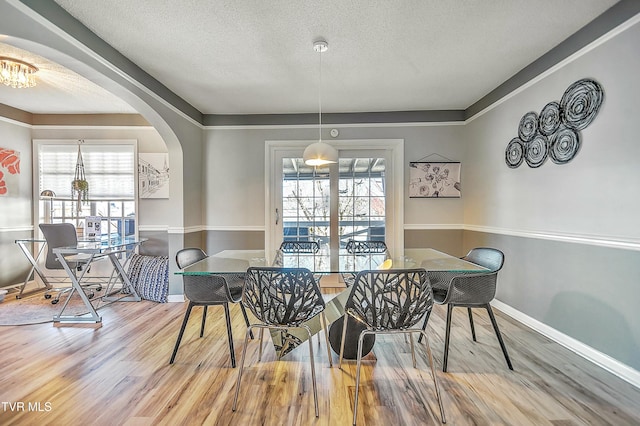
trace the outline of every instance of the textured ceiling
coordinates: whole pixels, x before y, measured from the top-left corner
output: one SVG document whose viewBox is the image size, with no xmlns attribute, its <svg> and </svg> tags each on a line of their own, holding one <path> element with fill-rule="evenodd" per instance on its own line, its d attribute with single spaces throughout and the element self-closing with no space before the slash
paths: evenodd
<svg viewBox="0 0 640 426">
<path fill-rule="evenodd" d="M 615 4 L 617 0 L 390 0 L 382 1 L 360 0 L 225 0 L 141 1 L 119 0 L 55 0 L 59 5 L 112 46 L 203 113 L 218 114 L 291 113 L 316 112 L 318 108 L 319 54 L 312 50 L 313 41 L 321 36 L 329 42 L 329 51 L 322 55 L 322 103 L 324 112 L 464 109 L 470 106 L 506 80 Z M 60 108 L 50 103 L 43 103 L 42 108 Z"/>
</svg>

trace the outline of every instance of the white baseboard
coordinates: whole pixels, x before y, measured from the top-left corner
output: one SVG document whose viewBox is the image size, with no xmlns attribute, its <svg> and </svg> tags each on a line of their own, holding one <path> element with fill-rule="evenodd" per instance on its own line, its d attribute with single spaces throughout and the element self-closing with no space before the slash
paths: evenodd
<svg viewBox="0 0 640 426">
<path fill-rule="evenodd" d="M 636 387 L 640 389 L 640 371 L 636 370 L 629 366 L 559 331 L 495 299 L 491 303 L 491 305 L 505 314 L 520 322 L 554 341 L 595 364 L 617 376 Z"/>
<path fill-rule="evenodd" d="M 167 301 L 170 303 L 177 303 L 184 302 L 185 300 L 183 293 L 178 295 L 168 295 Z"/>
</svg>

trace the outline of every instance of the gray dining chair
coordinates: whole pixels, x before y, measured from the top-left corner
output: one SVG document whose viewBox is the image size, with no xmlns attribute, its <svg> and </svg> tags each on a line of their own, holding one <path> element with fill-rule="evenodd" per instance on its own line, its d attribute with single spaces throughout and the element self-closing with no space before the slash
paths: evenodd
<svg viewBox="0 0 640 426">
<path fill-rule="evenodd" d="M 347 241 L 345 248 L 347 253 L 356 255 L 361 254 L 387 254 L 388 257 L 388 249 L 386 244 L 384 241 L 376 240 L 355 240 L 351 239 Z M 350 287 L 354 283 L 357 272 L 343 272 L 341 275 L 346 287 Z"/>
<path fill-rule="evenodd" d="M 232 410 L 236 411 L 250 331 L 254 328 L 273 330 L 280 330 L 282 334 L 288 335 L 288 330 L 294 328 L 304 330 L 308 337 L 315 411 L 316 418 L 319 414 L 313 346 L 311 339 L 311 331 L 306 322 L 319 315 L 324 332 L 330 366 L 332 363 L 327 330 L 327 322 L 324 314 L 325 304 L 318 285 L 310 270 L 302 268 L 250 267 L 247 272 L 242 302 L 252 312 L 259 322 L 248 327 L 240 364 Z"/>
<path fill-rule="evenodd" d="M 426 349 L 440 411 L 442 423 L 446 423 L 446 419 L 428 337 L 424 329 L 415 326 L 424 317 L 429 318 L 433 305 L 433 295 L 425 269 L 399 269 L 397 270 L 372 270 L 362 271 L 357 274 L 349 296 L 345 304 L 345 313 L 340 352 L 340 369 L 342 364 L 347 331 L 347 317 L 351 317 L 364 326 L 358 337 L 358 345 L 355 394 L 353 414 L 353 424 L 356 425 L 363 343 L 365 336 L 372 334 L 403 334 L 409 337 L 413 365 L 416 369 L 416 361 L 413 334 L 418 333 L 426 339 Z"/>
<path fill-rule="evenodd" d="M 39 227 L 43 234 L 46 241 L 47 247 L 45 262 L 45 268 L 52 270 L 60 270 L 65 268 L 52 250 L 59 247 L 76 246 L 78 243 L 77 234 L 75 226 L 69 223 L 56 223 L 54 224 L 39 224 Z M 65 259 L 75 277 L 80 272 L 82 276 L 89 271 L 90 263 L 93 259 L 90 255 L 78 254 L 65 256 Z M 70 294 L 73 290 L 73 286 L 68 286 L 49 288 L 44 294 L 45 299 L 52 299 L 51 304 L 57 304 L 63 294 Z M 94 291 L 102 291 L 102 283 L 87 283 L 81 285 L 89 298 L 93 298 L 95 294 Z M 66 277 L 59 280 L 55 280 L 56 284 L 69 283 L 69 278 Z M 52 296 L 56 293 L 55 297 Z"/>
<path fill-rule="evenodd" d="M 203 306 L 203 311 L 200 332 L 200 337 L 203 337 L 206 322 L 208 306 L 217 305 L 223 305 L 225 314 L 229 349 L 232 367 L 235 368 L 236 364 L 230 313 L 229 303 L 237 303 L 241 301 L 242 290 L 244 285 L 244 274 L 220 274 L 216 275 L 183 275 L 184 293 L 189 302 L 169 363 L 173 365 L 193 306 Z M 206 253 L 201 248 L 186 248 L 179 251 L 176 255 L 176 262 L 179 268 L 183 269 L 188 266 L 207 257 Z M 249 320 L 245 308 L 240 304 L 245 323 L 249 326 Z"/>
<path fill-rule="evenodd" d="M 473 342 L 477 342 L 472 312 L 472 308 L 484 308 L 488 314 L 497 338 L 509 369 L 514 370 L 490 303 L 495 297 L 498 273 L 504 265 L 504 253 L 498 249 L 486 247 L 479 247 L 471 250 L 462 259 L 486 268 L 488 272 L 462 274 L 451 277 L 445 288 L 439 287 L 434 287 L 434 302 L 441 305 L 447 305 L 447 316 L 443 367 L 443 371 L 447 371 L 452 316 L 454 307 L 467 307 Z"/>
</svg>

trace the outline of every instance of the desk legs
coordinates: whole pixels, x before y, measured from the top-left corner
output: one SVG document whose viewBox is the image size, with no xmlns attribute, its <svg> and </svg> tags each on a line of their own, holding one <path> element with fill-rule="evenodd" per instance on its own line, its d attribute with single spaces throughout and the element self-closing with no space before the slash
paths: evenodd
<svg viewBox="0 0 640 426">
<path fill-rule="evenodd" d="M 108 255 L 108 256 L 116 272 L 116 276 L 121 280 L 122 284 L 122 291 L 130 295 L 129 296 L 123 297 L 117 297 L 106 294 L 101 298 L 105 301 L 133 301 L 138 302 L 142 300 L 131 283 L 125 270 L 123 266 L 118 259 L 115 252 Z"/>
<path fill-rule="evenodd" d="M 88 322 L 99 323 L 103 320 L 97 313 L 91 302 L 80 285 L 80 280 L 86 271 L 85 268 L 79 278 L 76 275 L 67 262 L 63 254 L 57 253 L 56 255 L 70 279 L 72 284 L 72 289 L 69 294 L 58 315 L 54 316 L 53 321 L 56 322 Z M 82 316 L 68 315 L 62 315 L 74 291 L 77 291 L 88 311 L 88 313 Z M 90 259 L 93 260 L 93 254 Z"/>
<path fill-rule="evenodd" d="M 62 307 L 60 313 L 54 317 L 54 322 L 90 322 L 99 323 L 103 319 L 97 314 L 96 310 L 84 291 L 80 283 L 88 268 L 83 270 L 80 276 L 77 276 L 67 262 L 63 254 L 55 253 L 67 274 L 70 278 L 73 288 Z M 117 257 L 117 253 L 109 253 L 108 256 L 115 270 L 116 279 L 119 278 L 122 283 L 122 290 L 130 294 L 125 297 L 119 297 L 106 295 L 101 299 L 105 301 L 141 301 L 140 297 L 131 283 L 122 265 Z M 69 315 L 62 315 L 72 295 L 77 291 L 87 309 L 87 314 L 81 316 Z M 87 264 L 91 263 L 96 255 L 92 255 Z"/>
<path fill-rule="evenodd" d="M 26 246 L 27 243 L 23 241 L 18 241 L 17 243 L 19 247 L 32 266 L 29 272 L 26 277 L 24 282 L 21 286 L 20 291 L 16 298 L 20 299 L 28 282 L 32 276 L 35 278 L 34 271 L 40 277 L 45 286 L 45 290 L 51 289 L 52 287 L 45 274 L 40 268 L 37 262 L 39 258 L 45 247 L 45 244 L 42 244 L 34 258 L 31 252 Z M 35 242 L 28 242 L 31 244 L 35 244 Z"/>
</svg>

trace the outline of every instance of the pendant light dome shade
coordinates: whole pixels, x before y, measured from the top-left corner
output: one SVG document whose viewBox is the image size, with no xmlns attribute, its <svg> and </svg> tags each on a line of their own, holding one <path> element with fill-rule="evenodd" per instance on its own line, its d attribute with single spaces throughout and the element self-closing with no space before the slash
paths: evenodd
<svg viewBox="0 0 640 426">
<path fill-rule="evenodd" d="M 320 39 L 314 42 L 313 47 L 315 52 L 319 53 L 320 63 L 319 71 L 320 77 L 320 81 L 318 87 L 318 114 L 319 118 L 318 123 L 318 130 L 319 136 L 318 141 L 307 146 L 303 154 L 304 163 L 310 166 L 320 166 L 333 163 L 337 163 L 338 159 L 338 151 L 332 146 L 322 141 L 322 83 L 322 53 L 328 51 L 328 44 L 324 39 Z"/>
<path fill-rule="evenodd" d="M 320 141 L 311 144 L 307 146 L 303 154 L 303 159 L 306 164 L 312 166 L 319 166 L 338 162 L 338 151 L 332 146 L 324 142 Z"/>
</svg>

